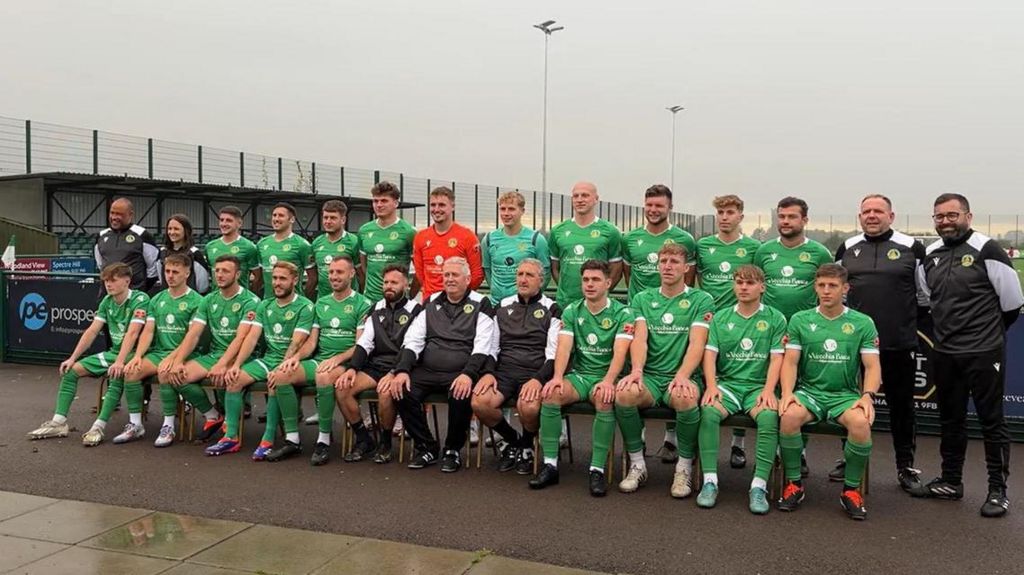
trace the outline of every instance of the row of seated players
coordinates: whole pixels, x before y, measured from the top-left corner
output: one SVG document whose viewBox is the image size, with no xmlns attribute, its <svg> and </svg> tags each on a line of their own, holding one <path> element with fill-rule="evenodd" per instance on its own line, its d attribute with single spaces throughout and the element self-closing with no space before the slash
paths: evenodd
<svg viewBox="0 0 1024 575">
<path fill-rule="evenodd" d="M 107 294 L 71 356 L 59 366 L 62 376 L 54 417 L 28 435 L 34 439 L 68 436 L 67 414 L 80 376 L 109 376 L 109 387 L 96 421 L 83 436 L 85 446 L 104 440 L 106 423 L 125 392 L 130 420 L 114 444 L 143 438 L 141 387 L 146 378 L 158 377 L 165 418 L 155 446 L 173 444 L 179 395 L 205 416 L 200 439 L 223 435 L 205 450 L 212 457 L 239 451 L 243 390 L 257 382 L 268 382 L 267 427 L 251 458 L 257 461 L 280 461 L 302 452 L 298 431 L 299 386 L 316 385 L 319 432 L 310 463 L 318 466 L 328 462 L 335 405 L 357 436 L 349 461 L 371 456 L 380 464 L 392 460 L 389 432 L 377 447 L 361 421 L 356 395 L 363 390 L 377 389 L 383 430 L 392 428 L 397 410 L 416 446 L 409 467 L 416 470 L 439 463 L 443 472 L 457 472 L 473 413 L 502 437 L 500 469 L 530 473 L 534 437 L 538 435 L 544 464 L 529 485 L 536 490 L 557 484 L 562 406 L 589 401 L 595 409 L 589 488 L 593 496 L 606 495 L 605 465 L 617 422 L 630 463 L 619 491 L 634 492 L 647 481 L 639 409 L 661 405 L 674 409 L 679 456 L 670 492 L 680 499 L 692 494 L 694 458 L 700 455 L 703 472 L 696 504 L 708 508 L 716 504 L 719 425 L 725 416 L 747 412 L 757 424 L 756 463 L 748 497 L 751 513 L 768 513 L 767 482 L 776 452 L 781 453 L 786 481 L 778 509 L 797 510 L 805 495 L 800 476 L 803 424 L 833 420 L 848 429 L 845 451 L 847 466 L 840 504 L 852 519 L 865 519 L 866 511 L 859 487 L 871 449 L 872 398 L 880 383 L 877 332 L 870 318 L 842 305 L 848 286 L 845 268 L 830 263 L 820 267 L 814 283 L 820 305 L 786 320 L 780 312 L 763 304 L 764 274 L 756 266 L 742 265 L 734 273 L 735 306 L 715 314 L 711 296 L 683 282 L 689 267 L 685 246 L 667 243 L 657 254 L 661 285 L 637 295 L 631 308 L 607 297 L 612 279 L 607 262 L 591 259 L 581 267 L 582 298 L 563 309 L 541 293 L 545 273 L 539 260 L 525 259 L 517 267 L 516 293 L 493 307 L 488 298 L 469 289 L 470 269 L 464 258 L 452 258 L 443 263 L 443 288 L 422 305 L 406 298 L 407 270 L 398 264 L 383 271 L 383 300 L 373 303 L 351 289 L 355 265 L 347 256 L 332 260 L 328 275 L 332 293 L 313 302 L 296 293 L 300 270 L 290 262 L 277 262 L 270 271 L 274 298 L 262 301 L 239 285 L 239 261 L 232 256 L 218 257 L 213 270 L 218 289 L 204 298 L 187 287 L 188 260 L 169 256 L 164 263 L 168 289 L 151 298 L 129 289 L 130 269 L 118 263 L 101 272 Z M 422 402 L 436 391 L 448 394 L 447 434 L 441 445 L 428 428 Z M 105 326 L 114 345 L 109 351 L 79 359 Z M 523 430 L 520 434 L 505 418 L 500 406 L 515 398 Z M 205 380 L 224 392 L 222 414 L 199 384 Z M 201 355 L 196 348 L 205 330 L 210 330 L 210 347 Z M 284 425 L 284 442 L 274 447 L 277 426 Z"/>
</svg>

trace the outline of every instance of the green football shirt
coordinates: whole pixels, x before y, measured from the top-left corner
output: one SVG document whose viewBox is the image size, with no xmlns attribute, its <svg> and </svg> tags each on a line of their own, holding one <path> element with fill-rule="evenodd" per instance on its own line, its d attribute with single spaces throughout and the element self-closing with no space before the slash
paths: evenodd
<svg viewBox="0 0 1024 575">
<path fill-rule="evenodd" d="M 687 251 L 689 262 L 695 258 L 696 243 L 692 235 L 687 231 L 670 224 L 668 228 L 659 234 L 652 234 L 644 227 L 635 228 L 624 235 L 622 242 L 622 256 L 624 265 L 628 266 L 630 275 L 628 294 L 629 301 L 632 302 L 634 297 L 642 291 L 660 287 L 661 278 L 658 269 L 658 252 L 664 244 L 675 243 L 683 245 Z"/>
<path fill-rule="evenodd" d="M 211 334 L 209 349 L 210 354 L 222 355 L 232 343 L 241 324 L 246 323 L 250 324 L 254 322 L 260 299 L 249 290 L 239 287 L 231 297 L 224 297 L 219 289 L 215 290 L 204 297 L 192 321 L 207 326 Z"/>
<path fill-rule="evenodd" d="M 314 265 L 311 246 L 305 239 L 293 233 L 279 241 L 272 235 L 261 238 L 257 246 L 260 258 L 260 266 L 262 270 L 264 299 L 274 299 L 272 284 L 272 268 L 278 261 L 285 261 L 294 264 L 299 270 L 299 283 L 300 289 L 304 282 L 305 274 L 304 270 Z"/>
<path fill-rule="evenodd" d="M 858 379 L 861 369 L 860 355 L 865 354 L 878 354 L 878 334 L 874 323 L 869 316 L 845 307 L 842 313 L 834 319 L 828 319 L 816 308 L 795 313 L 788 325 L 788 341 L 786 348 L 800 351 L 797 388 L 804 386 L 816 391 L 858 393 L 860 389 Z"/>
<path fill-rule="evenodd" d="M 362 328 L 367 316 L 374 306 L 373 302 L 353 290 L 347 297 L 339 301 L 332 294 L 319 298 L 316 303 L 315 316 L 313 327 L 319 329 L 318 349 L 315 359 L 322 361 L 344 352 L 353 347 L 356 340 L 356 331 Z"/>
<path fill-rule="evenodd" d="M 180 345 L 197 310 L 203 300 L 203 296 L 191 288 L 187 288 L 184 294 L 174 298 L 168 289 L 162 290 L 151 299 L 146 321 L 154 323 L 155 333 L 151 350 L 159 352 L 171 352 Z"/>
<path fill-rule="evenodd" d="M 383 228 L 375 219 L 361 226 L 358 232 L 360 254 L 366 256 L 366 267 L 365 271 L 366 283 L 362 294 L 374 302 L 383 298 L 382 279 L 384 268 L 392 264 L 410 266 L 413 247 L 413 241 L 416 231 L 412 225 L 401 219 Z M 410 269 L 410 276 L 415 271 Z"/>
<path fill-rule="evenodd" d="M 130 290 L 123 304 L 118 305 L 112 296 L 106 295 L 101 301 L 93 318 L 105 323 L 112 342 L 112 349 L 119 350 L 130 323 L 144 324 L 150 299 L 146 293 L 135 290 Z"/>
<path fill-rule="evenodd" d="M 581 266 L 586 260 L 593 259 L 615 262 L 621 261 L 621 233 L 614 225 L 602 219 L 598 218 L 586 227 L 581 227 L 572 219 L 563 221 L 552 228 L 548 240 L 551 260 L 559 262 L 559 279 L 556 297 L 557 303 L 564 309 L 570 304 L 582 298 Z"/>
<path fill-rule="evenodd" d="M 615 340 L 622 338 L 632 340 L 634 329 L 634 315 L 630 308 L 619 302 L 609 298 L 606 307 L 596 314 L 591 313 L 584 300 L 579 300 L 568 306 L 562 315 L 562 327 L 559 333 L 573 337 L 573 350 L 571 371 L 588 378 L 604 378 L 612 361 Z"/>
<path fill-rule="evenodd" d="M 764 297 L 764 303 L 781 311 L 788 320 L 797 312 L 815 307 L 818 302 L 814 288 L 814 279 L 816 271 L 821 265 L 834 262 L 832 255 L 825 246 L 806 237 L 804 243 L 793 248 L 787 248 L 777 238 L 761 245 L 755 255 L 755 264 L 763 270 L 766 278 L 766 291 Z"/>
<path fill-rule="evenodd" d="M 733 287 L 735 270 L 740 266 L 746 264 L 754 264 L 756 252 L 761 244 L 758 240 L 742 235 L 732 242 L 724 242 L 716 234 L 703 237 L 697 241 L 696 254 L 696 272 L 700 287 L 714 297 L 716 310 L 726 309 L 737 303 Z"/>
<path fill-rule="evenodd" d="M 644 367 L 644 373 L 665 378 L 672 378 L 680 367 L 688 347 L 690 331 L 694 327 L 708 328 L 714 314 L 714 299 L 704 291 L 688 287 L 681 293 L 673 297 L 668 297 L 662 294 L 660 287 L 641 291 L 633 300 L 632 308 L 637 316 L 637 321 L 645 321 L 647 329 L 647 362 Z M 699 365 L 694 374 L 700 373 Z"/>
<path fill-rule="evenodd" d="M 314 320 L 314 305 L 311 301 L 295 292 L 291 301 L 284 305 L 280 305 L 275 298 L 263 300 L 258 307 L 253 325 L 260 328 L 266 344 L 266 349 L 263 357 L 275 362 L 282 362 L 295 332 L 310 333 Z"/>
<path fill-rule="evenodd" d="M 242 236 L 229 243 L 224 242 L 223 237 L 215 239 L 205 245 L 205 253 L 211 269 L 215 267 L 217 257 L 224 255 L 231 255 L 237 257 L 241 263 L 239 282 L 244 288 L 248 289 L 250 284 L 250 271 L 260 267 L 260 259 L 256 244 Z"/>
<path fill-rule="evenodd" d="M 332 291 L 329 281 L 329 266 L 335 257 L 342 255 L 346 255 L 352 259 L 355 266 L 359 266 L 359 242 L 358 235 L 349 233 L 343 230 L 341 235 L 337 241 L 331 242 L 326 233 L 320 235 L 315 238 L 311 245 L 318 274 L 317 293 L 318 298 L 331 295 Z M 353 289 L 359 291 L 357 279 L 353 278 Z"/>
<path fill-rule="evenodd" d="M 716 370 L 716 379 L 719 383 L 734 384 L 745 386 L 763 386 L 766 382 L 771 354 L 783 354 L 787 326 L 785 318 L 778 310 L 762 304 L 750 318 L 741 314 L 736 305 L 719 311 L 711 323 L 706 349 L 717 353 Z"/>
</svg>

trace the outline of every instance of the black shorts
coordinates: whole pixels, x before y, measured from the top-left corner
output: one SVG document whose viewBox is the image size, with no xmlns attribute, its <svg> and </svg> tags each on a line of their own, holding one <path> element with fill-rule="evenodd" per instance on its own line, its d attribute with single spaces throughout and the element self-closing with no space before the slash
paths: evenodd
<svg viewBox="0 0 1024 575">
<path fill-rule="evenodd" d="M 361 371 L 371 378 L 374 382 L 379 383 L 382 377 L 387 374 L 389 370 L 382 369 L 378 367 L 371 364 L 367 364 Z"/>
<path fill-rule="evenodd" d="M 499 369 L 494 372 L 494 376 L 497 382 L 497 391 L 503 395 L 505 401 L 516 400 L 522 386 L 534 376 L 537 372 L 511 368 L 501 368 L 499 365 Z"/>
</svg>

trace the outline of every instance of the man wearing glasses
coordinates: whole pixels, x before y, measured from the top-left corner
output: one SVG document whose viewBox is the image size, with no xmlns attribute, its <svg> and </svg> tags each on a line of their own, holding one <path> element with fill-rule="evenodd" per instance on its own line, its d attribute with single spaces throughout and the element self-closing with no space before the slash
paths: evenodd
<svg viewBox="0 0 1024 575">
<path fill-rule="evenodd" d="M 928 246 L 919 275 L 921 286 L 930 299 L 935 333 L 933 361 L 941 424 L 940 454 L 942 461 L 941 475 L 913 493 L 917 496 L 956 500 L 963 498 L 962 472 L 967 444 L 966 420 L 968 399 L 972 398 L 981 424 L 989 479 L 988 495 L 980 511 L 983 517 L 1002 517 L 1008 511 L 1006 480 L 1009 470 L 1009 437 L 1003 410 L 1006 356 L 1006 331 L 1019 316 L 1024 300 L 1019 279 L 1009 259 L 998 243 L 971 228 L 972 216 L 968 200 L 960 194 L 942 194 L 935 200 L 933 214 L 936 231 L 941 239 Z"/>
</svg>

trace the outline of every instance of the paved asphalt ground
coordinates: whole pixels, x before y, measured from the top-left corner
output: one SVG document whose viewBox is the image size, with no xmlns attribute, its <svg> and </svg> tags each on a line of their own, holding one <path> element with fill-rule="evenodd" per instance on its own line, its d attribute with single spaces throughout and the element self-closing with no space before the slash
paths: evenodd
<svg viewBox="0 0 1024 575">
<path fill-rule="evenodd" d="M 275 464 L 250 462 L 248 455 L 262 429 L 248 425 L 243 452 L 215 459 L 203 457 L 199 446 L 179 444 L 159 452 L 150 445 L 159 425 L 159 406 L 153 406 L 146 439 L 130 445 L 82 448 L 77 433 L 65 440 L 27 441 L 24 434 L 51 415 L 58 377 L 54 368 L 2 364 L 0 370 L 0 489 L 25 493 L 355 535 L 472 551 L 486 549 L 517 558 L 606 571 L 637 573 L 1021 573 L 1024 569 L 1024 480 L 1019 457 L 1012 466 L 1010 515 L 1000 520 L 983 519 L 977 514 L 986 488 L 980 442 L 973 442 L 968 453 L 967 496 L 962 502 L 914 501 L 897 489 L 891 469 L 891 443 L 886 435 L 876 437 L 868 521 L 858 523 L 848 520 L 838 507 L 838 488 L 824 477 L 838 453 L 838 440 L 818 437 L 811 442 L 807 501 L 799 512 L 755 517 L 746 510 L 749 470 L 740 473 L 721 466 L 722 495 L 715 510 L 697 509 L 693 500 L 676 501 L 668 495 L 672 468 L 649 459 L 652 476 L 648 486 L 631 496 L 612 491 L 603 501 L 590 498 L 586 491 L 589 422 L 580 418 L 576 424 L 577 464 L 563 465 L 562 484 L 539 493 L 528 491 L 525 477 L 475 469 L 447 475 L 434 468 L 414 472 L 399 465 L 345 464 L 337 458 L 324 468 L 311 468 L 305 457 Z M 69 420 L 80 432 L 92 422 L 96 390 L 93 380 L 84 380 Z M 938 470 L 937 440 L 928 436 L 919 441 L 919 465 L 929 477 Z M 122 409 L 112 418 L 111 429 L 119 429 L 127 417 Z M 307 447 L 316 439 L 314 427 L 301 429 Z"/>
</svg>

